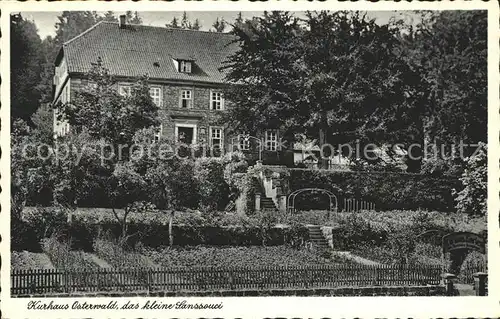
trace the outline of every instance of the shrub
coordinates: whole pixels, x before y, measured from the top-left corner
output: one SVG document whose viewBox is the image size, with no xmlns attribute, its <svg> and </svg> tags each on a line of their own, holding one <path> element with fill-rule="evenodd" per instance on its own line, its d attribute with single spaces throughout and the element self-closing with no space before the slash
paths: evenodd
<svg viewBox="0 0 500 319">
<path fill-rule="evenodd" d="M 227 206 L 229 198 L 229 187 L 224 178 L 224 167 L 222 159 L 218 158 L 201 158 L 196 160 L 195 165 L 195 180 L 197 181 L 200 200 L 200 209 L 207 211 L 222 210 Z"/>
<path fill-rule="evenodd" d="M 341 204 L 343 198 L 354 198 L 374 203 L 378 210 L 403 209 L 433 209 L 441 211 L 454 211 L 454 201 L 451 189 L 460 187 L 458 179 L 451 177 L 444 177 L 438 178 L 425 175 L 388 172 L 363 172 L 341 171 L 311 170 L 291 169 L 290 186 L 291 191 L 303 188 L 322 188 L 333 192 L 338 198 Z M 326 201 L 321 207 L 327 207 Z"/>
<path fill-rule="evenodd" d="M 39 238 L 37 234 L 37 229 L 32 226 L 25 221 L 14 215 L 13 215 L 11 219 L 11 251 L 21 251 L 26 250 L 32 252 L 41 252 L 41 247 L 39 242 Z"/>
<path fill-rule="evenodd" d="M 476 272 L 481 271 L 485 272 L 487 269 L 487 261 L 486 256 L 480 253 L 475 251 L 471 251 L 471 252 L 467 254 L 460 267 L 459 279 L 465 276 L 470 275 Z"/>
<path fill-rule="evenodd" d="M 457 211 L 467 213 L 471 215 L 486 215 L 487 209 L 487 145 L 483 143 L 479 143 L 479 152 L 467 160 L 467 165 L 460 179 L 463 186 L 462 190 L 454 193 L 457 204 L 456 205 Z"/>
<path fill-rule="evenodd" d="M 347 218 L 339 222 L 339 228 L 335 235 L 337 239 L 333 241 L 336 242 L 344 249 L 353 249 L 360 245 L 379 246 L 387 237 L 387 233 L 382 230 L 376 230 L 365 220 L 354 214 L 349 214 Z"/>
<path fill-rule="evenodd" d="M 70 209 L 60 206 L 55 206 L 51 207 L 38 207 L 26 209 L 23 212 L 23 220 L 27 222 L 36 232 L 36 237 L 41 238 L 50 237 L 54 232 L 62 227 L 67 224 L 67 220 Z"/>
<path fill-rule="evenodd" d="M 45 238 L 42 242 L 43 250 L 49 257 L 54 266 L 59 269 L 66 269 L 89 268 L 97 268 L 97 265 L 87 258 L 86 253 L 79 251 L 73 251 L 71 248 L 71 241 L 59 237 L 56 233 L 49 238 Z"/>
</svg>

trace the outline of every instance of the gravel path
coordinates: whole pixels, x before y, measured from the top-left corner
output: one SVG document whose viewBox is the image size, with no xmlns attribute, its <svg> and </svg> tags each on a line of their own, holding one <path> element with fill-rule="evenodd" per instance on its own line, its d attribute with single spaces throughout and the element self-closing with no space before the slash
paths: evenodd
<svg viewBox="0 0 500 319">
<path fill-rule="evenodd" d="M 359 264 L 367 265 L 372 266 L 376 265 L 380 265 L 382 264 L 377 262 L 358 256 L 353 254 L 347 251 L 335 251 L 331 254 L 341 256 L 351 260 Z"/>
</svg>

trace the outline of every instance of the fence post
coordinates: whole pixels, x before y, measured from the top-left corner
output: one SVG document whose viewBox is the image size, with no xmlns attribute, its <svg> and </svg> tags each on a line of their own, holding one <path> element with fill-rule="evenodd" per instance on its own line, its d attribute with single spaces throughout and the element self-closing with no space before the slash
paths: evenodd
<svg viewBox="0 0 500 319">
<path fill-rule="evenodd" d="M 476 296 L 486 296 L 486 283 L 487 273 L 481 272 L 476 272 L 478 273 L 474 273 L 474 287 L 476 294 Z"/>
<path fill-rule="evenodd" d="M 456 279 L 457 278 L 456 275 L 450 273 L 447 273 L 443 274 L 444 283 L 446 288 L 446 293 L 448 296 L 452 296 L 455 294 L 454 289 L 454 282 Z"/>
<path fill-rule="evenodd" d="M 152 291 L 152 268 L 148 268 L 147 273 L 147 279 L 148 289 L 148 293 Z"/>
</svg>

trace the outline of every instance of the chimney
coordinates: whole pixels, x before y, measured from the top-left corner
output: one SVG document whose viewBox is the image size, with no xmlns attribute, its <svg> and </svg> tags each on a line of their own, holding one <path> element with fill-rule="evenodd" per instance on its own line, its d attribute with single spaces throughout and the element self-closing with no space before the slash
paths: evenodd
<svg viewBox="0 0 500 319">
<path fill-rule="evenodd" d="M 126 15 L 120 15 L 119 18 L 119 26 L 121 29 L 125 28 L 126 24 Z"/>
</svg>

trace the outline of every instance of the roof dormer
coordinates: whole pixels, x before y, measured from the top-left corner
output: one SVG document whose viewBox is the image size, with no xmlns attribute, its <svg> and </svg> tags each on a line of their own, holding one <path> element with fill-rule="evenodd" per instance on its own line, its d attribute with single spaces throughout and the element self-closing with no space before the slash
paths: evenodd
<svg viewBox="0 0 500 319">
<path fill-rule="evenodd" d="M 180 56 L 174 58 L 174 63 L 176 68 L 178 72 L 183 73 L 188 73 L 188 74 L 192 73 L 194 64 L 194 58 L 190 56 Z"/>
</svg>

